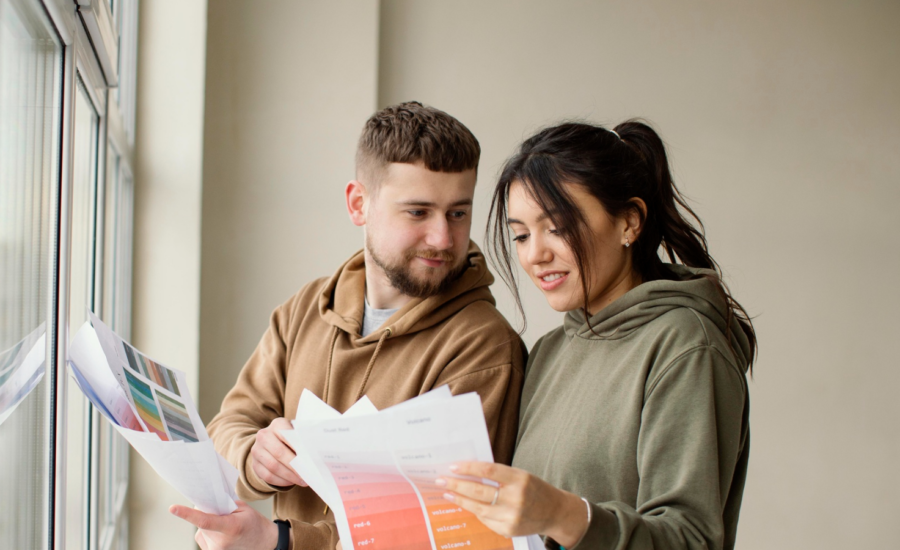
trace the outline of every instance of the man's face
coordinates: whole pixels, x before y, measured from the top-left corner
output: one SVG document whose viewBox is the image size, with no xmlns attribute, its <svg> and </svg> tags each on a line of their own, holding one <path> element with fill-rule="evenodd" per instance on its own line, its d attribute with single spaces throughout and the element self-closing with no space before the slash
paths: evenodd
<svg viewBox="0 0 900 550">
<path fill-rule="evenodd" d="M 404 295 L 422 298 L 442 292 L 464 272 L 471 224 L 471 214 L 476 176 L 475 170 L 458 173 L 431 172 L 421 164 L 390 163 L 376 191 L 367 197 L 366 212 L 366 243 L 367 265 L 380 269 L 391 286 Z"/>
</svg>

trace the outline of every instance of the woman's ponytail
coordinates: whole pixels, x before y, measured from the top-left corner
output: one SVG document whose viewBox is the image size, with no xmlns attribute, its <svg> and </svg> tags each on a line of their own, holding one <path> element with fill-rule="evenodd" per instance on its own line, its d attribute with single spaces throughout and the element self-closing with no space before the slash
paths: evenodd
<svg viewBox="0 0 900 550">
<path fill-rule="evenodd" d="M 643 122 L 632 119 L 618 125 L 614 129 L 624 143 L 636 153 L 645 168 L 650 188 L 646 196 L 648 215 L 640 237 L 635 244 L 634 259 L 637 270 L 651 279 L 665 277 L 661 272 L 664 267 L 658 255 L 660 245 L 665 250 L 671 262 L 679 262 L 690 267 L 710 269 L 716 272 L 714 281 L 726 301 L 728 311 L 727 330 L 730 334 L 732 319 L 736 320 L 747 338 L 750 346 L 750 370 L 756 351 L 756 338 L 751 319 L 744 308 L 733 298 L 721 275 L 721 269 L 709 253 L 702 222 L 689 206 L 677 188 L 672 177 L 663 141 L 653 129 Z M 695 220 L 696 226 L 683 215 L 682 211 Z"/>
<path fill-rule="evenodd" d="M 635 120 L 629 120 L 617 126 L 615 130 L 621 137 L 623 143 L 635 152 L 646 170 L 648 192 L 645 199 L 649 213 L 640 240 L 645 240 L 642 257 L 638 260 L 640 272 L 645 269 L 654 274 L 661 267 L 657 253 L 658 247 L 662 245 L 672 262 L 678 261 L 690 267 L 715 269 L 715 263 L 708 253 L 708 247 L 703 231 L 703 224 L 681 195 L 674 183 L 670 170 L 664 144 L 656 132 L 645 123 Z M 699 230 L 683 216 L 679 207 L 698 223 Z"/>
</svg>

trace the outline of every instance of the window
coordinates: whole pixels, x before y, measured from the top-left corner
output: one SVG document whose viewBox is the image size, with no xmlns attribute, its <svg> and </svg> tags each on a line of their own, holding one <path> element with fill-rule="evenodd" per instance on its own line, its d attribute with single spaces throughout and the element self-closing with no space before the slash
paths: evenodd
<svg viewBox="0 0 900 550">
<path fill-rule="evenodd" d="M 136 0 L 81 0 L 74 2 L 31 0 L 0 0 L 0 443 L 0 495 L 16 495 L 16 506 L 0 506 L 0 548 L 104 550 L 128 547 L 128 522 L 125 498 L 128 481 L 128 447 L 67 377 L 64 360 L 68 341 L 86 319 L 90 308 L 126 338 L 130 330 L 132 221 L 132 158 L 137 15 Z M 33 369 L 43 353 L 44 369 Z"/>
<path fill-rule="evenodd" d="M 5 388 L 9 390 L 16 377 L 15 369 L 23 367 L 21 352 L 9 353 L 32 332 L 43 326 L 52 333 L 55 329 L 49 321 L 55 266 L 51 260 L 53 252 L 60 164 L 62 44 L 51 30 L 52 26 L 40 6 L 30 2 L 5 0 L 0 3 L 0 352 L 7 350 L 6 361 L 0 361 Z M 46 546 L 46 534 L 51 520 L 46 508 L 49 493 L 51 404 L 53 396 L 52 376 L 46 371 L 38 383 L 0 425 L 0 495 L 18 495 L 16 506 L 3 506 L 0 512 L 0 548 L 40 548 Z"/>
</svg>

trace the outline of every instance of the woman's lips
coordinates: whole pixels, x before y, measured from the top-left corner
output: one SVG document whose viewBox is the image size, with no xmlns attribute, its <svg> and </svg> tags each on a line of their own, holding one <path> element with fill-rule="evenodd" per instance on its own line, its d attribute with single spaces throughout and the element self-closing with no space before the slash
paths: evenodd
<svg viewBox="0 0 900 550">
<path fill-rule="evenodd" d="M 562 285 L 567 279 L 569 274 L 562 272 L 555 272 L 551 273 L 543 273 L 537 278 L 539 285 L 543 291 L 550 291 Z M 547 276 L 557 276 L 549 280 L 544 280 Z"/>
</svg>

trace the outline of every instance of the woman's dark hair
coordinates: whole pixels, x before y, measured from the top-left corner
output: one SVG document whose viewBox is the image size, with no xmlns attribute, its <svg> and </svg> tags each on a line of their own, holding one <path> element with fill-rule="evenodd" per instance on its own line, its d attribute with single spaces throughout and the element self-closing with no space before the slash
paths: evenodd
<svg viewBox="0 0 900 550">
<path fill-rule="evenodd" d="M 507 227 L 507 205 L 510 186 L 517 181 L 550 218 L 571 250 L 578 268 L 584 297 L 583 310 L 586 319 L 590 318 L 588 307 L 591 237 L 585 217 L 567 190 L 567 184 L 579 184 L 598 200 L 609 214 L 617 218 L 633 210 L 641 217 L 642 228 L 635 242 L 631 244 L 633 266 L 642 281 L 676 278 L 660 258 L 659 249 L 663 249 L 672 263 L 679 262 L 689 267 L 712 269 L 715 274 L 711 276 L 728 305 L 727 332 L 735 318 L 749 340 L 751 365 L 757 348 L 755 332 L 748 314 L 732 296 L 722 279 L 720 267 L 709 254 L 702 222 L 686 203 L 673 182 L 663 141 L 651 127 L 638 120 L 627 120 L 611 131 L 591 124 L 570 122 L 545 129 L 523 142 L 516 153 L 506 162 L 494 191 L 486 234 L 492 238 L 487 251 L 503 279 L 513 292 L 519 312 L 525 319 L 512 264 L 509 231 Z M 635 203 L 635 197 L 646 203 L 646 213 Z M 682 211 L 698 223 L 694 226 Z"/>
</svg>

